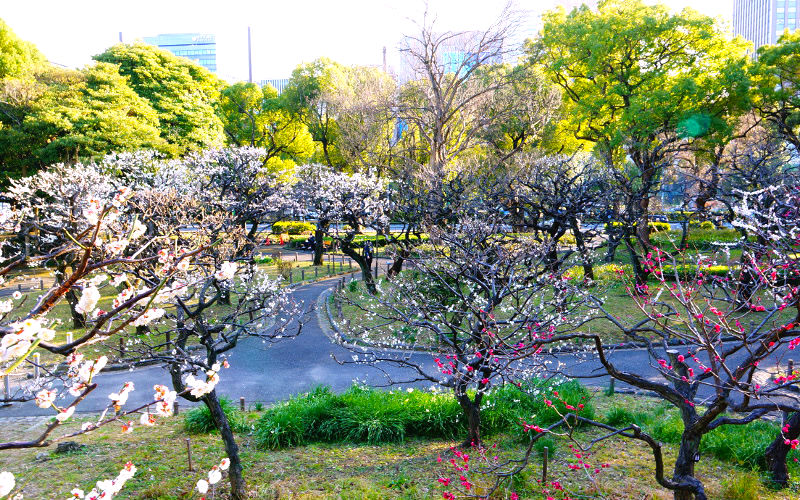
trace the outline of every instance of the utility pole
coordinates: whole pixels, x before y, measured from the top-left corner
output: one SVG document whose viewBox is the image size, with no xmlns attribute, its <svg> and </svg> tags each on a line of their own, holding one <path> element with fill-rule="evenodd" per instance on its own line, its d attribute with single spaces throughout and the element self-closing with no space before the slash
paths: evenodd
<svg viewBox="0 0 800 500">
<path fill-rule="evenodd" d="M 119 42 L 122 43 L 123 43 L 123 35 L 121 31 L 119 33 Z"/>
<path fill-rule="evenodd" d="M 248 82 L 251 83 L 253 82 L 252 75 L 252 69 L 251 46 L 251 29 L 249 25 L 247 29 L 248 37 Z"/>
<path fill-rule="evenodd" d="M 384 45 L 382 50 L 383 56 L 383 71 L 384 73 L 388 73 L 387 69 L 387 49 Z"/>
</svg>

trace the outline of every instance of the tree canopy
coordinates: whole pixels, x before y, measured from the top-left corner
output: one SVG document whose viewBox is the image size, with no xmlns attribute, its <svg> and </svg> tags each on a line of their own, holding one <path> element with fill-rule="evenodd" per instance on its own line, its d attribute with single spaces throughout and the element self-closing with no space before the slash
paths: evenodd
<svg viewBox="0 0 800 500">
<path fill-rule="evenodd" d="M 169 152 L 174 155 L 182 154 L 188 151 L 221 146 L 223 142 L 223 130 L 221 121 L 214 111 L 214 105 L 224 84 L 220 79 L 204 68 L 184 58 L 178 57 L 162 49 L 139 42 L 132 44 L 116 44 L 94 58 L 98 61 L 119 65 L 119 72 L 128 79 L 129 84 L 138 95 L 147 100 L 157 113 L 161 137 L 170 145 Z"/>
<path fill-rule="evenodd" d="M 314 154 L 313 139 L 306 126 L 298 117 L 289 111 L 275 89 L 269 85 L 259 88 L 257 84 L 240 82 L 223 89 L 217 107 L 218 113 L 222 121 L 228 143 L 232 145 L 257 147 L 265 149 L 265 161 L 277 167 L 279 163 L 286 167 L 305 162 Z"/>
</svg>

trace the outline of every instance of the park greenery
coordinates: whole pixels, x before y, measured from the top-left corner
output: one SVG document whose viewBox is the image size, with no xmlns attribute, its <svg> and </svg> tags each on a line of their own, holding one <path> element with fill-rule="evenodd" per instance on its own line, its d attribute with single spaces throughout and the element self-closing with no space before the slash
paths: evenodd
<svg viewBox="0 0 800 500">
<path fill-rule="evenodd" d="M 402 43 L 404 75 L 391 75 L 375 67 L 349 66 L 324 58 L 298 65 L 284 91 L 242 82 L 231 84 L 189 61 L 140 42 L 110 46 L 83 69 L 57 68 L 0 20 L 0 368 L 16 388 L 2 402 L 40 407 L 53 417 L 43 426 L 0 432 L 0 449 L 14 457 L 66 441 L 113 434 L 178 432 L 221 441 L 200 480 L 158 463 L 172 492 L 136 475 L 141 452 L 90 479 L 66 494 L 89 500 L 123 495 L 126 482 L 155 499 L 211 494 L 237 500 L 283 492 L 260 490 L 253 460 L 294 448 L 447 443 L 429 464 L 430 483 L 408 495 L 493 498 L 642 497 L 624 485 L 604 486 L 604 477 L 626 467 L 602 448 L 636 454 L 649 479 L 636 482 L 677 500 L 763 497 L 765 489 L 798 491 L 796 451 L 800 446 L 800 377 L 786 361 L 800 344 L 800 155 L 797 84 L 800 79 L 800 35 L 787 33 L 752 56 L 744 39 L 731 39 L 715 20 L 688 9 L 678 12 L 640 1 L 600 0 L 598 7 L 547 12 L 539 35 L 512 47 L 517 19 L 510 7 L 484 31 L 444 32 L 428 16 Z M 339 394 L 325 385 L 250 413 L 225 396 L 230 353 L 276 343 L 298 347 L 308 323 L 329 325 L 339 366 L 373 368 L 391 390 L 358 384 Z M 107 408 L 96 420 L 76 416 L 99 391 L 107 364 L 124 366 L 158 365 L 170 382 L 142 388 L 129 381 L 108 395 Z M 338 272 L 351 274 L 322 296 L 314 318 L 293 287 Z M 0 497 L 43 493 L 1 456 Z M 723 481 L 698 460 L 707 455 L 737 472 Z M 561 461 L 548 480 L 536 481 L 548 449 Z M 169 421 L 178 400 L 194 405 L 179 427 Z M 613 395 L 616 381 L 639 394 L 633 399 Z M 613 382 L 606 395 L 597 392 L 598 378 Z M 280 369 L 264 366 L 264 375 L 280 380 Z M 401 476 L 387 488 L 404 488 Z"/>
</svg>

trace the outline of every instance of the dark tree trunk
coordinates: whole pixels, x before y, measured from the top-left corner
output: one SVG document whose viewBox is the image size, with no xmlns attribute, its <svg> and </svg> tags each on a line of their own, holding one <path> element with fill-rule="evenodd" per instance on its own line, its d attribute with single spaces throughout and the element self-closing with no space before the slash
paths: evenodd
<svg viewBox="0 0 800 500">
<path fill-rule="evenodd" d="M 76 308 L 79 300 L 74 290 L 71 287 L 65 295 L 65 297 L 70 309 L 70 313 L 73 324 L 73 328 L 77 329 L 86 328 L 86 317 L 84 314 L 77 312 Z M 63 282 L 67 275 L 67 262 L 59 260 L 57 266 L 56 278 L 57 284 Z"/>
<path fill-rule="evenodd" d="M 318 221 L 314 236 L 315 242 L 313 262 L 313 266 L 323 266 L 324 242 L 324 236 L 326 233 L 330 223 L 326 221 Z"/>
<path fill-rule="evenodd" d="M 367 259 L 353 247 L 343 242 L 341 246 L 341 249 L 343 253 L 354 260 L 358 264 L 362 274 L 365 286 L 368 292 L 373 295 L 377 294 L 377 290 L 374 278 L 371 273 L 371 266 L 373 259 Z"/>
<path fill-rule="evenodd" d="M 247 496 L 246 487 L 242 472 L 242 468 L 239 453 L 238 445 L 236 444 L 234 436 L 227 418 L 223 411 L 215 391 L 212 391 L 203 398 L 204 402 L 209 409 L 222 439 L 224 443 L 227 456 L 230 460 L 230 466 L 228 472 L 229 479 L 231 487 L 231 499 L 236 500 L 244 500 Z"/>
<path fill-rule="evenodd" d="M 609 230 L 607 234 L 608 234 L 607 248 L 606 254 L 604 260 L 606 263 L 610 263 L 614 261 L 616 253 L 618 247 L 621 242 L 621 238 L 619 232 L 613 230 Z"/>
<path fill-rule="evenodd" d="M 623 236 L 623 241 L 629 253 L 629 254 L 637 288 L 637 294 L 639 291 L 638 287 L 646 286 L 648 273 L 644 269 L 641 264 L 640 256 L 638 254 L 634 245 L 630 240 L 630 234 L 626 231 Z"/>
<path fill-rule="evenodd" d="M 79 301 L 79 300 L 72 288 L 64 295 L 68 303 L 70 308 L 70 312 L 73 324 L 73 328 L 77 329 L 86 328 L 86 317 L 84 314 L 77 312 L 76 307 Z"/>
<path fill-rule="evenodd" d="M 785 422 L 788 426 L 787 432 L 778 435 L 774 441 L 769 445 L 765 451 L 765 457 L 768 469 L 771 475 L 771 479 L 775 486 L 781 488 L 788 487 L 789 473 L 786 461 L 787 455 L 792 446 L 785 444 L 785 439 L 792 440 L 797 439 L 800 435 L 800 413 L 796 412 Z"/>
<path fill-rule="evenodd" d="M 397 276 L 402 270 L 405 261 L 410 255 L 410 251 L 404 248 L 399 250 L 396 256 L 395 256 L 386 276 L 390 278 Z"/>
<path fill-rule="evenodd" d="M 472 447 L 481 445 L 480 422 L 480 400 L 472 401 L 466 393 L 456 397 L 467 419 L 468 427 L 468 435 L 466 440 L 462 443 L 462 447 Z"/>
<path fill-rule="evenodd" d="M 694 477 L 695 469 L 695 457 L 699 450 L 701 435 L 684 431 L 674 469 L 673 477 L 673 481 L 677 483 L 689 483 L 695 486 L 694 490 L 676 490 L 674 493 L 674 500 L 706 500 L 706 498 L 702 484 Z"/>
<path fill-rule="evenodd" d="M 571 223 L 573 234 L 575 236 L 576 246 L 580 255 L 583 269 L 584 271 L 584 282 L 594 281 L 595 279 L 591 257 L 587 248 L 583 233 L 580 230 L 577 220 L 573 219 Z"/>
</svg>

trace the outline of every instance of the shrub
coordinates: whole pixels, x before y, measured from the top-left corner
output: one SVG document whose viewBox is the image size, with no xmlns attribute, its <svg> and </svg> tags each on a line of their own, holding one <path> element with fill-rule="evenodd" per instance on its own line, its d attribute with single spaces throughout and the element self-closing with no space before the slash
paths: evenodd
<svg viewBox="0 0 800 500">
<path fill-rule="evenodd" d="M 254 258 L 254 263 L 259 264 L 270 265 L 274 263 L 274 259 L 271 257 L 262 255 Z"/>
<path fill-rule="evenodd" d="M 691 220 L 689 223 L 690 228 L 696 228 L 704 230 L 713 230 L 717 228 L 711 221 L 707 221 Z"/>
<path fill-rule="evenodd" d="M 196 407 L 190 410 L 185 414 L 184 421 L 184 427 L 187 432 L 195 434 L 203 434 L 216 430 L 216 425 L 207 406 L 204 404 Z M 235 432 L 244 432 L 249 430 L 245 416 L 240 411 L 231 400 L 226 397 L 219 397 L 220 404 L 229 422 L 231 429 Z"/>
<path fill-rule="evenodd" d="M 298 221 L 280 221 L 272 224 L 272 233 L 277 234 L 286 233 L 290 235 L 300 235 L 314 232 L 316 228 L 314 224 Z"/>
<path fill-rule="evenodd" d="M 608 263 L 608 264 L 597 265 L 593 266 L 595 281 L 603 283 L 619 281 L 621 276 L 620 271 L 630 276 L 633 267 L 629 264 Z M 584 271 L 582 266 L 574 266 L 565 272 L 565 277 L 578 281 L 582 281 L 584 277 Z"/>
<path fill-rule="evenodd" d="M 671 230 L 671 226 L 668 222 L 663 222 L 649 221 L 648 226 L 652 232 L 656 232 L 669 231 Z"/>
</svg>

